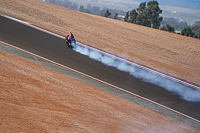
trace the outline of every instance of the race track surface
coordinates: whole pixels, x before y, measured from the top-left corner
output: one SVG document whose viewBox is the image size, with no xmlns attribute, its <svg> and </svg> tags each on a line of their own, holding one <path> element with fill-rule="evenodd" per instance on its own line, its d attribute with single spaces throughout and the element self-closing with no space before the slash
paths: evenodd
<svg viewBox="0 0 200 133">
<path fill-rule="evenodd" d="M 84 56 L 72 50 L 67 48 L 64 40 L 60 38 L 54 36 L 32 28 L 0 16 L 0 40 L 18 47 L 56 62 L 69 67 L 104 81 L 124 89 L 144 97 L 161 104 L 180 112 L 196 119 L 200 120 L 200 102 L 189 102 L 182 99 L 177 95 L 172 94 L 163 88 L 156 85 L 144 82 L 139 79 L 135 78 L 127 73 L 128 72 L 123 72 L 113 67 L 106 66 L 98 61 L 95 61 L 86 56 Z"/>
</svg>

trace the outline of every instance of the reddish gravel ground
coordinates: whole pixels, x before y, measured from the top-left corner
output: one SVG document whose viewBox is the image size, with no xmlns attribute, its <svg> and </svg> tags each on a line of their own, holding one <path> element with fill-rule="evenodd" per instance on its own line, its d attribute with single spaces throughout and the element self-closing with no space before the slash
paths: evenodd
<svg viewBox="0 0 200 133">
<path fill-rule="evenodd" d="M 114 132 L 129 133 L 138 132 L 142 133 L 151 132 L 166 132 L 197 133 L 198 131 L 173 119 L 163 116 L 143 107 L 123 99 L 112 94 L 89 85 L 67 76 L 51 70 L 22 58 L 0 51 L 0 60 L 1 64 L 0 71 L 0 133 L 15 132 L 102 132 Z"/>
</svg>

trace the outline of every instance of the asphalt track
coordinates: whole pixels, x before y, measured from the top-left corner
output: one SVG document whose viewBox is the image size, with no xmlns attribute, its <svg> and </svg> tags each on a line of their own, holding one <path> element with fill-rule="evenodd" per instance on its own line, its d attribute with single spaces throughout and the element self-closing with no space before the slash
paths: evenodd
<svg viewBox="0 0 200 133">
<path fill-rule="evenodd" d="M 182 99 L 179 96 L 167 91 L 163 88 L 156 85 L 144 82 L 139 79 L 135 78 L 127 73 L 128 72 L 123 72 L 113 67 L 107 66 L 97 61 L 95 61 L 86 56 L 84 56 L 72 50 L 67 48 L 63 39 L 54 36 L 44 32 L 35 29 L 24 25 L 9 19 L 0 16 L 0 40 L 8 43 L 41 56 L 61 64 L 67 66 L 84 73 L 104 81 L 124 89 L 144 97 L 161 104 L 182 113 L 194 118 L 200 120 L 200 102 L 189 102 Z"/>
</svg>

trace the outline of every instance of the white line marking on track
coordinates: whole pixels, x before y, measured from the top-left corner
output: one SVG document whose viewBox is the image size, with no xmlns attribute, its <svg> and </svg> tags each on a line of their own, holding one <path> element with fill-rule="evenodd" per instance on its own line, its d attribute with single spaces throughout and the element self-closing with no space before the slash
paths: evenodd
<svg viewBox="0 0 200 133">
<path fill-rule="evenodd" d="M 184 114 L 170 108 L 160 104 L 151 100 L 136 94 L 128 91 L 116 86 L 101 80 L 86 74 L 78 71 L 69 67 L 63 65 L 48 59 L 43 57 L 30 52 L 25 50 L 12 45 L 2 41 L 0 41 L 0 43 L 4 44 L 11 47 L 23 52 L 24 52 L 31 55 L 44 60 L 48 62 L 52 63 L 59 66 L 72 71 L 84 76 L 92 79 L 107 85 L 119 90 L 120 90 L 127 93 L 139 98 L 154 104 L 166 109 L 180 115 L 192 120 L 197 122 L 200 123 L 200 121 L 196 119 Z"/>
</svg>

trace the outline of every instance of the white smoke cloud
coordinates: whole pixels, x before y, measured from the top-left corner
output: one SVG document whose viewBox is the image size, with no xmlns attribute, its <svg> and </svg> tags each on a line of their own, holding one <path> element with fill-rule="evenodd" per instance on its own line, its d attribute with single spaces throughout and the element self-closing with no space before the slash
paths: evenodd
<svg viewBox="0 0 200 133">
<path fill-rule="evenodd" d="M 200 102 L 200 90 L 194 89 L 185 85 L 179 83 L 162 76 L 146 70 L 140 68 L 126 62 L 120 60 L 114 57 L 107 55 L 101 53 L 95 50 L 84 47 L 76 44 L 76 45 L 73 50 L 82 54 L 88 56 L 92 59 L 99 61 L 108 66 L 111 66 L 116 68 L 122 71 L 127 72 L 131 75 L 142 80 L 143 81 L 157 85 L 164 88 L 169 91 L 172 92 L 177 95 L 181 96 L 182 99 L 193 102 Z"/>
</svg>

